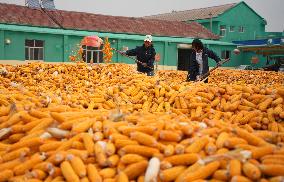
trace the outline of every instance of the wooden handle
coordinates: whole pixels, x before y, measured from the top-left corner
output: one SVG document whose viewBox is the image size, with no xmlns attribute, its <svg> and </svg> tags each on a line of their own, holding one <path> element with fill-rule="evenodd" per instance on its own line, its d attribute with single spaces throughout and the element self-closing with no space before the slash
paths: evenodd
<svg viewBox="0 0 284 182">
<path fill-rule="evenodd" d="M 212 72 L 219 67 L 223 66 L 222 65 L 230 60 L 230 58 L 226 59 L 221 61 L 213 68 L 206 73 L 201 76 L 197 81 L 197 82 L 200 81 L 204 82 L 210 74 Z"/>
</svg>

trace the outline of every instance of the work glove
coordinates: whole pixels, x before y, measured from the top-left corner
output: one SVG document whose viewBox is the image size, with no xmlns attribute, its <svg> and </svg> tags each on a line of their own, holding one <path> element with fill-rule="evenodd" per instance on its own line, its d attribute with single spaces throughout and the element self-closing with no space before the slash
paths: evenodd
<svg viewBox="0 0 284 182">
<path fill-rule="evenodd" d="M 197 83 L 198 82 L 202 80 L 202 75 L 197 75 L 196 78 Z"/>
<path fill-rule="evenodd" d="M 221 61 L 220 61 L 216 64 L 219 68 L 221 65 Z"/>
</svg>

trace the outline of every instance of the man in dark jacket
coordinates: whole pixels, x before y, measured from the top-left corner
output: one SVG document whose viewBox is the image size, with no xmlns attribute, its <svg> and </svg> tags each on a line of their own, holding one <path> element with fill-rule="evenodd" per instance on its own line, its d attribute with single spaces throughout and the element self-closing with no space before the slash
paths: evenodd
<svg viewBox="0 0 284 182">
<path fill-rule="evenodd" d="M 193 49 L 192 53 L 190 57 L 189 64 L 189 69 L 187 77 L 187 81 L 193 81 L 198 80 L 201 76 L 209 71 L 208 57 L 216 61 L 217 64 L 221 61 L 219 57 L 211 50 L 210 50 L 203 46 L 203 43 L 198 39 L 194 39 L 192 43 L 192 49 Z M 205 82 L 208 83 L 208 79 L 206 79 Z"/>
<path fill-rule="evenodd" d="M 137 64 L 137 71 L 144 73 L 147 73 L 147 76 L 153 76 L 154 74 L 154 64 L 156 52 L 152 44 L 152 36 L 147 34 L 144 40 L 144 44 L 142 46 L 138 46 L 134 49 L 129 50 L 125 52 L 126 55 L 131 56 L 136 56 L 136 58 L 139 62 Z"/>
</svg>

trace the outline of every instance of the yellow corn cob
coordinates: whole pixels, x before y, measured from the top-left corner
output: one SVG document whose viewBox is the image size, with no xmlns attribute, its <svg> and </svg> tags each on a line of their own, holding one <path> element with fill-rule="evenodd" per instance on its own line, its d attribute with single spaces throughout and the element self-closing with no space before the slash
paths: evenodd
<svg viewBox="0 0 284 182">
<path fill-rule="evenodd" d="M 12 152 L 6 154 L 2 156 L 2 157 L 3 162 L 5 162 L 13 160 L 17 158 L 27 156 L 25 155 L 29 154 L 30 150 L 28 147 L 24 147 L 22 148 L 21 148 Z"/>
<path fill-rule="evenodd" d="M 196 154 L 182 154 L 180 155 L 175 155 L 168 157 L 164 158 L 164 161 L 168 162 L 175 166 L 178 165 L 189 165 L 195 163 L 198 159 L 198 155 Z"/>
<path fill-rule="evenodd" d="M 136 154 L 141 155 L 146 157 L 150 157 L 154 155 L 155 153 L 159 153 L 159 150 L 155 148 L 143 146 L 135 145 L 128 145 L 119 150 L 123 154 Z"/>
<path fill-rule="evenodd" d="M 191 181 L 199 179 L 204 179 L 211 175 L 219 168 L 220 164 L 220 162 L 219 161 L 215 161 L 213 162 L 212 162 L 204 166 L 193 172 L 187 174 L 185 178 L 186 181 Z"/>
<path fill-rule="evenodd" d="M 75 173 L 81 178 L 86 176 L 87 172 L 86 168 L 82 160 L 80 160 L 82 159 L 76 156 L 69 155 L 69 156 L 66 157 L 70 160 L 70 162 L 72 167 Z"/>
<path fill-rule="evenodd" d="M 99 174 L 97 169 L 96 169 L 95 165 L 91 164 L 88 164 L 87 166 L 87 170 L 88 178 L 90 182 L 102 182 L 102 178 Z"/>
<path fill-rule="evenodd" d="M 101 170 L 100 169 L 99 174 L 103 179 L 112 178 L 116 175 L 116 171 L 115 168 L 105 168 Z"/>
<path fill-rule="evenodd" d="M 67 182 L 78 182 L 80 181 L 79 178 L 74 171 L 71 165 L 68 161 L 65 161 L 61 163 L 60 167 L 62 171 L 62 173 Z"/>
<path fill-rule="evenodd" d="M 201 151 L 206 145 L 209 141 L 208 137 L 206 136 L 199 138 L 193 143 L 185 149 L 185 152 L 188 153 L 197 153 Z"/>
<path fill-rule="evenodd" d="M 123 172 L 127 175 L 130 180 L 132 180 L 136 178 L 145 172 L 146 168 L 147 168 L 148 162 L 144 160 L 144 161 L 139 162 L 131 164 L 132 165 L 127 166 Z"/>
<path fill-rule="evenodd" d="M 116 180 L 118 182 L 128 182 L 129 180 L 127 175 L 122 171 L 120 172 L 119 173 Z"/>
<path fill-rule="evenodd" d="M 1 171 L 0 174 L 0 181 L 7 181 L 13 177 L 13 171 L 8 169 L 7 170 Z"/>
<path fill-rule="evenodd" d="M 91 128 L 94 122 L 93 120 L 89 119 L 87 119 L 87 120 L 73 124 L 72 129 L 71 131 L 75 133 L 81 133 L 86 131 L 90 128 Z"/>
<path fill-rule="evenodd" d="M 15 175 L 19 175 L 23 174 L 27 171 L 32 168 L 35 163 L 37 163 L 42 162 L 45 158 L 45 156 L 42 156 L 38 154 L 34 154 L 30 159 L 19 165 L 14 168 L 14 171 Z"/>
<path fill-rule="evenodd" d="M 86 134 L 83 135 L 83 141 L 84 145 L 87 150 L 89 154 L 90 155 L 94 155 L 95 149 L 94 151 L 95 147 L 95 143 L 94 143 L 92 138 L 91 135 L 86 133 Z"/>
<path fill-rule="evenodd" d="M 178 176 L 180 174 L 186 170 L 185 166 L 175 166 L 177 167 L 173 167 L 169 169 L 164 170 L 161 172 L 160 173 L 160 178 L 161 180 L 166 182 L 170 181 L 174 181 Z"/>
</svg>

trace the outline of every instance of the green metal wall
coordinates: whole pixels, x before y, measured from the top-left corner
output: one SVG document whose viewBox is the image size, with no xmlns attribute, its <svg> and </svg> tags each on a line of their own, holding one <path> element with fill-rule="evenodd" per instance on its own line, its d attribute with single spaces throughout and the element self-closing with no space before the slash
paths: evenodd
<svg viewBox="0 0 284 182">
<path fill-rule="evenodd" d="M 177 47 L 177 43 L 169 43 L 168 46 L 168 48 L 166 52 L 166 55 L 168 59 L 167 60 L 168 66 L 176 66 L 178 65 L 177 54 L 178 54 L 177 50 L 178 52 Z"/>
<path fill-rule="evenodd" d="M 30 39 L 43 40 L 44 42 L 44 60 L 47 60 L 51 62 L 58 62 L 63 60 L 63 35 L 47 34 L 34 33 L 20 32 L 8 31 L 4 31 L 4 40 L 6 39 L 10 39 L 12 43 L 8 44 L 4 44 L 4 55 L 2 55 L 2 59 L 11 60 L 25 60 L 25 41 L 26 39 Z"/>
<path fill-rule="evenodd" d="M 164 46 L 165 48 L 164 42 L 154 42 L 154 47 L 156 51 L 156 54 L 160 54 L 160 62 L 159 64 L 163 65 L 167 65 L 167 63 L 165 61 L 164 56 L 165 58 L 164 53 L 165 51 Z"/>
<path fill-rule="evenodd" d="M 212 18 L 212 32 L 217 35 L 219 35 L 219 20 L 216 18 Z M 202 19 L 198 20 L 194 20 L 199 23 L 209 30 L 211 31 L 210 23 L 210 19 Z M 191 22 L 190 20 L 189 22 Z"/>
<path fill-rule="evenodd" d="M 25 39 L 23 35 L 16 32 L 9 32 L 5 31 L 4 34 L 4 40 L 9 39 L 11 40 L 11 44 L 4 44 L 4 55 L 5 55 L 4 59 L 21 60 L 25 60 Z"/>
<path fill-rule="evenodd" d="M 0 30 L 0 60 L 3 59 L 1 60 L 5 59 L 5 50 L 4 49 L 5 44 L 4 40 L 5 42 L 4 35 L 4 30 Z"/>
<path fill-rule="evenodd" d="M 224 64 L 223 67 L 235 67 L 239 65 L 243 64 L 242 57 L 241 55 L 235 55 L 233 52 L 233 51 L 235 48 L 235 46 L 230 46 L 214 45 L 207 45 L 206 47 L 212 50 L 213 51 L 221 58 L 221 55 L 222 51 L 230 51 L 230 61 Z M 214 60 L 210 59 L 209 60 L 209 66 L 212 67 L 216 65 L 216 62 Z"/>
<path fill-rule="evenodd" d="M 70 55 L 74 55 L 77 51 L 80 43 L 83 37 L 89 35 L 97 35 L 104 39 L 107 35 L 109 39 L 111 46 L 121 51 L 123 47 L 128 47 L 128 49 L 132 49 L 143 44 L 144 35 L 135 35 L 104 33 L 81 31 L 76 31 L 56 29 L 52 29 L 37 27 L 33 27 L 9 25 L 0 25 L 0 60 L 25 60 L 25 39 L 35 39 L 44 41 L 44 61 L 51 62 L 67 62 Z M 154 37 L 154 46 L 158 54 L 160 54 L 161 59 L 159 65 L 174 66 L 178 66 L 178 44 L 191 44 L 192 40 L 191 38 L 173 37 Z M 220 56 L 222 49 L 226 49 L 233 50 L 236 46 L 232 44 L 210 40 L 203 40 L 204 43 L 210 44 L 211 48 Z M 133 60 L 122 56 L 114 52 L 113 58 L 113 62 L 120 62 L 134 64 Z M 6 38 L 11 40 L 11 44 L 4 44 Z M 209 66 L 214 66 L 216 64 L 212 62 Z"/>
<path fill-rule="evenodd" d="M 231 51 L 230 61 L 229 62 L 224 64 L 224 67 L 236 67 L 240 65 L 250 65 L 254 67 L 255 68 L 259 68 L 265 66 L 266 66 L 266 57 L 261 55 L 258 55 L 253 52 L 241 52 L 240 54 L 236 55 L 232 51 L 236 48 L 233 46 L 224 46 L 216 45 L 207 46 L 218 54 L 217 55 L 221 57 L 221 51 L 226 50 L 227 50 Z M 258 57 L 259 60 L 257 64 L 253 64 L 252 61 L 251 63 L 252 57 Z M 209 61 L 209 66 L 214 66 L 215 64 L 213 60 Z M 274 63 L 270 61 L 269 63 L 270 65 Z"/>
<path fill-rule="evenodd" d="M 213 21 L 212 22 L 212 32 L 217 35 L 219 35 L 219 28 L 220 24 L 219 26 L 219 21 L 215 21 L 217 20 Z M 204 20 L 197 20 L 197 22 L 204 26 L 206 28 L 211 31 L 210 28 L 210 20 L 208 19 Z"/>
<path fill-rule="evenodd" d="M 25 60 L 25 40 L 28 39 L 44 40 L 44 60 L 50 62 L 55 62 L 68 61 L 70 55 L 74 55 L 78 49 L 80 43 L 84 36 L 64 35 L 48 34 L 32 33 L 28 32 L 6 31 L 0 30 L 0 39 L 1 43 L 0 50 L 0 59 L 5 60 Z M 129 40 L 113 39 L 109 39 L 111 46 L 117 49 L 122 50 L 123 46 L 127 47 L 130 49 L 132 49 L 143 44 L 143 41 L 137 40 Z M 165 54 L 165 42 L 158 41 L 158 42 L 153 43 L 157 53 L 161 54 L 161 64 L 167 64 L 164 62 Z M 133 60 L 122 56 L 114 52 L 113 61 L 116 62 L 133 63 Z M 4 44 L 5 39 L 11 39 L 11 45 Z"/>
<path fill-rule="evenodd" d="M 254 40 L 257 36 L 264 35 L 265 33 L 265 23 L 263 19 L 259 16 L 250 8 L 244 3 L 239 3 L 237 6 L 227 11 L 218 17 L 214 18 L 213 17 L 213 21 L 212 26 L 213 24 L 212 32 L 218 35 L 219 35 L 221 25 L 226 25 L 226 35 L 220 39 L 220 41 L 229 42 L 231 42 L 235 40 Z M 198 22 L 205 26 L 206 28 L 210 30 L 210 19 L 206 19 L 202 20 L 196 20 L 196 22 Z M 230 33 L 229 29 L 230 25 L 235 27 L 235 31 Z M 239 30 L 239 26 L 244 26 L 244 33 L 240 33 Z"/>
<path fill-rule="evenodd" d="M 245 52 L 245 54 L 243 54 L 243 64 L 250 65 L 251 65 L 255 68 L 259 68 L 265 66 L 266 64 L 266 60 L 267 60 L 265 56 L 255 54 L 254 52 Z M 258 57 L 259 61 L 257 64 L 252 64 L 251 62 L 251 58 L 254 57 Z M 270 65 L 274 63 L 275 62 L 270 61 L 269 64 Z"/>
</svg>

